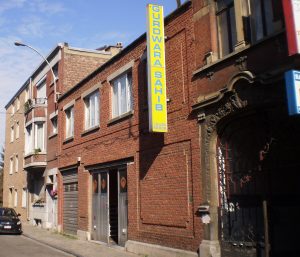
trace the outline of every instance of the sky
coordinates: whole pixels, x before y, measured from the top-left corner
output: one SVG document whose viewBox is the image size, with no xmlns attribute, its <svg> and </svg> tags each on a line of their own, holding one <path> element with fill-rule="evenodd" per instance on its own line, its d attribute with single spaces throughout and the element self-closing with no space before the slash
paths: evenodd
<svg viewBox="0 0 300 257">
<path fill-rule="evenodd" d="M 14 41 L 20 41 L 29 45 L 35 48 L 46 57 L 51 52 L 58 43 L 67 42 L 70 46 L 91 49 L 95 49 L 105 45 L 113 45 L 121 41 L 125 47 L 146 31 L 146 5 L 150 3 L 163 5 L 165 16 L 175 10 L 177 5 L 176 0 L 132 0 L 128 1 L 120 0 L 110 0 L 106 1 L 102 0 L 0 0 L 0 147 L 4 144 L 5 132 L 5 106 L 18 90 L 25 82 L 42 61 L 41 57 L 31 50 L 25 47 L 15 47 Z"/>
</svg>

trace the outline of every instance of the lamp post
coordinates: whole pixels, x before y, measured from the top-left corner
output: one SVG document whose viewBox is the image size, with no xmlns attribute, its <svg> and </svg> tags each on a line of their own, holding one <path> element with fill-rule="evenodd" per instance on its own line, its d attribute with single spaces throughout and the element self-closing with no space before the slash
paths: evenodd
<svg viewBox="0 0 300 257">
<path fill-rule="evenodd" d="M 57 94 L 58 96 L 56 81 L 56 77 L 52 68 L 49 62 L 48 61 L 38 50 L 31 46 L 21 42 L 17 41 L 13 43 L 17 46 L 22 46 L 30 48 L 32 50 L 42 57 L 42 59 L 46 62 L 49 67 L 53 77 L 54 89 L 54 103 L 57 103 Z"/>
</svg>

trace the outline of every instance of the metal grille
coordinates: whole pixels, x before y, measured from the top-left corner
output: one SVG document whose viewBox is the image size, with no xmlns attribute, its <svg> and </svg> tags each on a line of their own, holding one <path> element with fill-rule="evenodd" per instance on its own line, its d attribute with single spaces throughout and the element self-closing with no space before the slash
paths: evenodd
<svg viewBox="0 0 300 257">
<path fill-rule="evenodd" d="M 241 153 L 237 153 L 232 150 L 227 142 L 223 143 L 219 142 L 217 149 L 217 158 L 219 178 L 220 223 L 221 231 L 222 257 L 228 256 L 233 257 L 237 256 L 242 257 L 247 256 L 261 256 L 258 254 L 263 254 L 264 231 L 263 230 L 263 214 L 261 196 L 263 189 L 264 176 L 258 162 L 251 160 Z"/>
</svg>

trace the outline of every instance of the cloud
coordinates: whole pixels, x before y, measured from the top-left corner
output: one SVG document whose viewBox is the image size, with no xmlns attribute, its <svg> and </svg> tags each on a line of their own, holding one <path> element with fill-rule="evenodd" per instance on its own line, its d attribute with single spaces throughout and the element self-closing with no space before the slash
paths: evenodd
<svg viewBox="0 0 300 257">
<path fill-rule="evenodd" d="M 2 1 L 0 4 L 0 13 L 6 11 L 10 9 L 19 8 L 23 7 L 26 1 L 27 0 L 5 0 L 7 1 Z"/>
<path fill-rule="evenodd" d="M 30 3 L 30 5 L 33 11 L 36 12 L 53 15 L 54 14 L 65 12 L 67 10 L 62 3 L 50 1 L 40 0 L 32 0 Z"/>
<path fill-rule="evenodd" d="M 21 23 L 22 24 L 18 26 L 17 31 L 19 33 L 22 35 L 26 36 L 37 37 L 42 37 L 44 34 L 45 28 L 45 24 L 43 20 L 39 17 L 29 16 L 28 17 L 24 17 Z"/>
</svg>

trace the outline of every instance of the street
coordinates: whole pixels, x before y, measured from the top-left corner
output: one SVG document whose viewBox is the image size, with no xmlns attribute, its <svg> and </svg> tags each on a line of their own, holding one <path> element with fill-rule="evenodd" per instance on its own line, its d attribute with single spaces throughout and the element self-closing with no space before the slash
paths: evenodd
<svg viewBox="0 0 300 257">
<path fill-rule="evenodd" d="M 60 251 L 46 245 L 42 244 L 23 236 L 13 235 L 0 235 L 0 257 L 28 257 L 65 257 L 69 256 L 69 257 L 73 256 Z"/>
</svg>

